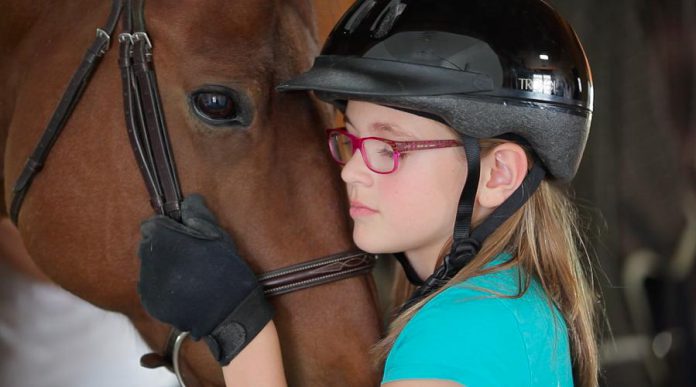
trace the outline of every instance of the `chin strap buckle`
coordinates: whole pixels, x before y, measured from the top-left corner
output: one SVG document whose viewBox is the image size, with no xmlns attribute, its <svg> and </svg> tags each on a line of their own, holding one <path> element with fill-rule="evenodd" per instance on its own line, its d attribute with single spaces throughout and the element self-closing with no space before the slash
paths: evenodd
<svg viewBox="0 0 696 387">
<path fill-rule="evenodd" d="M 474 258 L 480 249 L 481 244 L 478 240 L 471 238 L 466 238 L 455 241 L 453 244 L 449 254 L 445 257 L 443 265 L 445 269 L 444 272 L 449 279 L 453 276 Z"/>
</svg>

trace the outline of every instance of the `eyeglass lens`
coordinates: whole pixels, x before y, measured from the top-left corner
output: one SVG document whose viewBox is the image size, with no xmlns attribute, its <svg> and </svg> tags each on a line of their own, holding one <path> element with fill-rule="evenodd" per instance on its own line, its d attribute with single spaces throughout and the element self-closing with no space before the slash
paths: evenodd
<svg viewBox="0 0 696 387">
<path fill-rule="evenodd" d="M 369 169 L 374 171 L 383 173 L 393 171 L 395 164 L 394 150 L 390 145 L 382 141 L 375 139 L 366 139 L 362 141 L 362 155 Z M 330 150 L 333 157 L 339 163 L 344 164 L 348 162 L 355 152 L 353 139 L 344 133 L 336 132 L 332 132 L 329 139 Z"/>
</svg>

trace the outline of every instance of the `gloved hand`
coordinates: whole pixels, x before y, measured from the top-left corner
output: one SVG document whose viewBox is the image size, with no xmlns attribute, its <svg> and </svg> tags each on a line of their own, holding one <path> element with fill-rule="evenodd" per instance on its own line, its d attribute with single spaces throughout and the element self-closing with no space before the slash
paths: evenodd
<svg viewBox="0 0 696 387">
<path fill-rule="evenodd" d="M 218 224 L 214 216 L 205 205 L 201 195 L 192 195 L 183 200 L 181 214 L 182 224 L 162 215 L 153 216 L 141 224 L 141 240 L 138 253 L 141 259 L 141 266 L 138 290 L 143 306 L 154 317 L 183 331 L 189 331 L 195 340 L 203 338 L 220 364 L 227 365 L 260 331 L 272 318 L 273 310 L 265 298 L 255 275 L 237 253 L 230 237 Z"/>
</svg>

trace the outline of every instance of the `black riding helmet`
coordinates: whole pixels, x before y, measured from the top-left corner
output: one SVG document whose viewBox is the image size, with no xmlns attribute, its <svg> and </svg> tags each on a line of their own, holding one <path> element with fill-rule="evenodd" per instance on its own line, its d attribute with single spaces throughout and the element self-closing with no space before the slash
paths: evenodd
<svg viewBox="0 0 696 387">
<path fill-rule="evenodd" d="M 560 182 L 568 182 L 575 176 L 590 128 L 593 100 L 592 76 L 584 51 L 573 29 L 558 13 L 542 0 L 360 0 L 351 7 L 332 31 L 321 53 L 309 71 L 280 85 L 279 91 L 312 90 L 318 98 L 333 104 L 343 111 L 348 100 L 367 101 L 438 119 L 458 131 L 464 141 L 469 169 L 469 176 L 460 200 L 451 251 L 443 263 L 414 296 L 409 305 L 443 284 L 473 258 L 485 238 L 524 204 L 546 174 Z M 470 230 L 471 215 L 478 183 L 479 161 L 478 139 L 495 137 L 520 138 L 532 148 L 539 158 L 519 189 L 475 230 Z M 422 284 L 403 256 L 398 256 L 412 283 Z"/>
</svg>

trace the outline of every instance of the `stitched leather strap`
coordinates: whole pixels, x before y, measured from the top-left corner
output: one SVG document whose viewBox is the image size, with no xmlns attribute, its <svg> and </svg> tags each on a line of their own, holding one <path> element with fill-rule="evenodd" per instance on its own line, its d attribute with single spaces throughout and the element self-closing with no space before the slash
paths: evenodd
<svg viewBox="0 0 696 387">
<path fill-rule="evenodd" d="M 146 32 L 143 11 L 143 0 L 126 0 L 123 22 L 123 32 L 118 36 L 121 47 L 119 60 L 123 87 L 125 119 L 132 148 L 148 190 L 152 207 L 158 213 L 180 220 L 180 205 L 182 198 L 176 167 L 172 153 L 155 74 L 152 64 L 152 44 Z"/>
<path fill-rule="evenodd" d="M 359 251 L 338 254 L 291 266 L 266 273 L 259 276 L 259 282 L 263 285 L 265 296 L 275 296 L 336 281 L 369 272 L 374 266 L 376 259 L 374 255 Z"/>
</svg>

